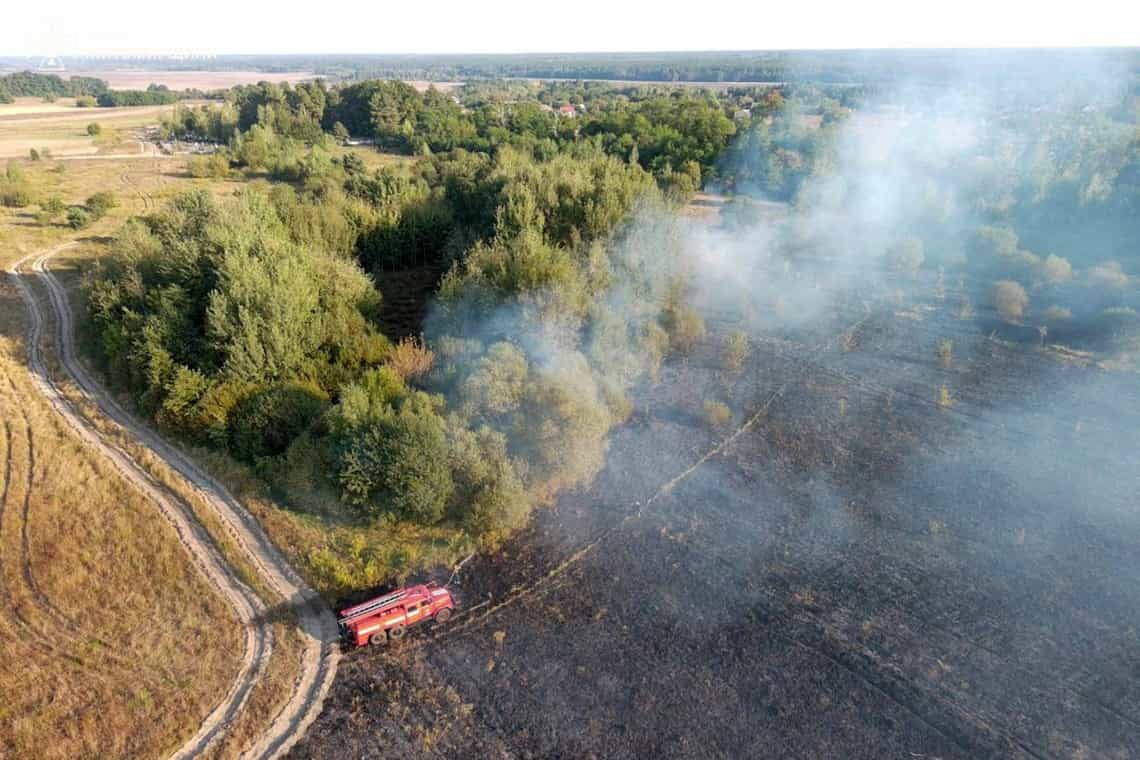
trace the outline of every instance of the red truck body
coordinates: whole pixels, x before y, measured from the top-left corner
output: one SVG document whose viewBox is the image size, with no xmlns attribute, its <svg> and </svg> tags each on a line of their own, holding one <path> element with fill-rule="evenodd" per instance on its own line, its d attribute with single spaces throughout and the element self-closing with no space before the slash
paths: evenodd
<svg viewBox="0 0 1140 760">
<path fill-rule="evenodd" d="M 449 588 L 433 585 L 416 585 L 400 589 L 343 610 L 339 613 L 338 626 L 343 640 L 352 646 L 381 645 L 401 639 L 408 628 L 430 620 L 442 623 L 450 618 L 456 606 Z"/>
</svg>

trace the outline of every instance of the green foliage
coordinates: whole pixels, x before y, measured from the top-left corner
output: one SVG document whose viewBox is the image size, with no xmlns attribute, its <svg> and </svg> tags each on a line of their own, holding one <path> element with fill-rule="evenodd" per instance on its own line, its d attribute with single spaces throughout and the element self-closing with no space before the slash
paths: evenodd
<svg viewBox="0 0 1140 760">
<path fill-rule="evenodd" d="M 214 153 L 207 156 L 194 156 L 187 163 L 187 171 L 192 177 L 199 178 L 226 179 L 230 172 L 229 160 L 223 153 Z"/>
<path fill-rule="evenodd" d="M 676 182 L 673 171 L 678 168 L 690 178 L 686 189 L 697 189 L 702 173 L 715 174 L 715 165 L 737 128 L 715 98 L 700 93 L 677 98 L 658 97 L 631 103 L 619 103 L 588 120 L 581 129 L 585 135 L 598 135 L 609 153 L 625 158 L 636 148 L 637 159 L 641 165 L 669 183 Z"/>
<path fill-rule="evenodd" d="M 51 98 L 75 96 L 79 98 L 97 95 L 107 90 L 107 83 L 96 78 L 72 76 L 66 81 L 56 75 L 35 73 L 27 71 L 0 76 L 0 103 L 10 103 L 14 97 L 28 97 Z"/>
<path fill-rule="evenodd" d="M 949 369 L 952 363 L 953 351 L 953 340 L 945 339 L 939 342 L 937 349 L 937 354 L 939 365 L 944 369 Z"/>
<path fill-rule="evenodd" d="M 269 386 L 248 396 L 236 404 L 228 418 L 229 449 L 237 458 L 251 462 L 283 454 L 300 434 L 308 429 L 323 412 L 329 399 L 324 391 L 313 383 L 301 383 L 290 381 Z"/>
<path fill-rule="evenodd" d="M 101 191 L 94 194 L 87 199 L 84 205 L 94 219 L 98 219 L 102 217 L 110 210 L 118 206 L 118 202 L 114 193 L 110 191 Z"/>
<path fill-rule="evenodd" d="M 684 289 L 680 281 L 674 281 L 670 286 L 660 318 L 661 326 L 668 335 L 670 348 L 683 354 L 689 354 L 705 336 L 706 328 L 703 319 L 695 309 L 686 303 Z"/>
<path fill-rule="evenodd" d="M 448 450 L 455 487 L 450 512 L 461 518 L 476 535 L 507 533 L 521 527 L 529 515 L 530 503 L 524 488 L 508 458 L 506 436 L 484 425 L 477 432 L 468 429 L 458 417 L 451 415 L 447 421 Z"/>
<path fill-rule="evenodd" d="M 86 132 L 89 136 L 96 137 L 102 133 L 102 127 L 99 123 L 95 122 L 90 122 L 86 127 Z"/>
<path fill-rule="evenodd" d="M 80 230 L 89 226 L 93 223 L 94 219 L 93 215 L 85 208 L 81 206 L 73 206 L 68 208 L 66 218 L 68 226 L 75 230 Z"/>
<path fill-rule="evenodd" d="M 491 345 L 486 354 L 476 361 L 472 371 L 467 375 L 459 389 L 460 407 L 465 415 L 493 421 L 517 410 L 522 400 L 529 369 L 527 358 L 523 352 L 511 343 L 503 341 Z"/>
<path fill-rule="evenodd" d="M 177 102 L 177 94 L 162 86 L 151 85 L 147 90 L 116 90 L 103 92 L 98 94 L 96 100 L 97 105 L 101 107 L 118 107 L 160 105 L 171 104 Z"/>
<path fill-rule="evenodd" d="M 118 255 L 93 270 L 84 284 L 90 312 L 101 334 L 103 351 L 111 370 L 152 406 L 160 406 L 177 365 L 203 373 L 212 382 L 264 384 L 314 378 L 330 394 L 349 376 L 382 359 L 387 345 L 365 318 L 380 300 L 371 283 L 351 262 L 323 250 L 323 231 L 308 224 L 309 217 L 293 206 L 283 210 L 264 194 L 250 189 L 220 206 L 205 191 L 178 195 L 166 210 L 125 226 L 114 243 Z"/>
<path fill-rule="evenodd" d="M 22 168 L 15 160 L 8 160 L 4 176 L 0 178 L 0 206 L 15 208 L 20 208 L 33 204 L 35 198 L 31 183 L 26 177 Z"/>
<path fill-rule="evenodd" d="M 57 195 L 53 195 L 40 202 L 40 211 L 37 215 L 37 221 L 41 224 L 49 224 L 57 219 L 66 207 L 61 197 Z"/>
<path fill-rule="evenodd" d="M 511 451 L 514 456 L 526 458 L 524 482 L 540 494 L 545 495 L 588 483 L 601 468 L 607 446 L 606 437 L 612 421 L 585 358 L 580 354 L 568 354 L 552 366 L 535 368 L 529 378 L 512 425 Z"/>
<path fill-rule="evenodd" d="M 362 516 L 373 520 L 385 512 L 430 525 L 443 517 L 454 487 L 448 459 L 448 451 L 443 422 L 434 409 L 432 400 L 423 393 L 413 392 L 400 398 L 396 407 L 386 403 L 354 424 L 344 420 L 339 423 L 338 449 L 338 476 L 346 502 L 355 507 Z"/>
<path fill-rule="evenodd" d="M 1023 317 L 1028 306 L 1029 299 L 1024 287 L 1014 281 L 1003 280 L 995 283 L 992 292 L 992 302 L 1002 320 L 1012 323 L 1019 323 Z"/>
</svg>

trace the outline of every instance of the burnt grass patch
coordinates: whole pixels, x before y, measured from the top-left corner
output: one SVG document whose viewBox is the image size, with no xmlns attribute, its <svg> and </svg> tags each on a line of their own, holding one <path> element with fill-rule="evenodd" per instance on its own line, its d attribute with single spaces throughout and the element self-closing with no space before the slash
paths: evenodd
<svg viewBox="0 0 1140 760">
<path fill-rule="evenodd" d="M 734 326 L 714 323 L 706 347 L 664 369 L 660 382 L 639 392 L 632 419 L 613 435 L 606 468 L 588 490 L 566 495 L 496 553 L 476 558 L 457 578 L 457 593 L 468 612 L 444 628 L 419 631 L 396 648 L 348 654 L 320 717 L 293 752 L 294 757 L 907 757 L 1139 757 L 1140 733 L 1140 453 L 1128 445 L 1140 423 L 1140 392 L 1134 379 L 1057 357 L 1045 347 L 994 340 L 937 304 L 921 319 L 901 318 L 890 308 L 876 309 L 851 336 L 822 351 L 817 347 L 860 316 L 855 307 L 833 315 L 827 327 L 757 339 L 744 369 L 735 375 L 719 369 L 719 337 Z M 690 466 L 760 408 L 765 410 L 743 434 L 672 488 L 659 493 L 660 485 Z M 723 431 L 702 424 L 700 405 L 713 396 L 730 405 L 734 419 Z M 934 347 L 953 338 L 954 361 L 941 367 Z"/>
</svg>

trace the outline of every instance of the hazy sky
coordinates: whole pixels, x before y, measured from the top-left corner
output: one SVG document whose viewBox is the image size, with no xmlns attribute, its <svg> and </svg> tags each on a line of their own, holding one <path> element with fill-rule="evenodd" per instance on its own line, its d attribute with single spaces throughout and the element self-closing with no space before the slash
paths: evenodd
<svg viewBox="0 0 1140 760">
<path fill-rule="evenodd" d="M 795 1 L 781 3 L 649 0 L 573 0 L 569 2 L 506 0 L 425 1 L 343 0 L 325 3 L 251 0 L 194 0 L 160 4 L 149 0 L 4 0 L 0 15 L 0 55 L 343 52 L 358 53 L 596 51 L 898 47 L 1085 46 L 1140 44 L 1140 23 L 1128 0 L 1084 0 L 1078 3 L 1053 0 L 963 0 L 933 3 L 921 0 Z"/>
</svg>

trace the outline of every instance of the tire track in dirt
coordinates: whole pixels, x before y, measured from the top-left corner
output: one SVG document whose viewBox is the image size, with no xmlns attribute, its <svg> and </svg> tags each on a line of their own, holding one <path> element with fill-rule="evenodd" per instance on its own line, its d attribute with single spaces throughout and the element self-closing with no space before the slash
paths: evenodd
<svg viewBox="0 0 1140 760">
<path fill-rule="evenodd" d="M 138 680 L 157 686 L 171 678 L 169 671 L 140 675 L 136 661 L 117 653 L 115 645 L 98 635 L 81 635 L 82 624 L 61 610 L 40 587 L 31 566 L 31 501 L 35 486 L 35 448 L 32 424 L 26 410 L 20 409 L 26 437 L 28 472 L 25 485 L 20 533 L 20 550 L 18 554 L 21 575 L 33 605 L 38 608 L 46 621 L 46 625 L 36 625 L 15 606 L 11 608 L 21 627 L 40 644 L 39 650 L 72 655 L 72 651 L 58 643 L 65 640 L 78 650 L 92 643 L 102 646 L 100 656 L 116 670 L 133 675 Z M 92 671 L 102 671 L 81 658 L 72 656 L 73 661 Z M 13 390 L 13 402 L 19 399 L 19 392 L 12 378 L 8 377 L 8 385 Z M 0 525 L 3 524 L 2 505 L 0 505 Z M 7 481 L 4 496 L 8 498 Z M 102 678 L 107 684 L 109 679 Z"/>
<path fill-rule="evenodd" d="M 150 211 L 152 202 L 152 198 L 150 194 L 143 191 L 139 185 L 130 179 L 129 172 L 124 172 L 120 177 L 120 181 L 131 190 L 142 200 L 143 204 L 144 213 Z"/>
<path fill-rule="evenodd" d="M 26 411 L 21 411 L 24 421 L 28 466 L 22 509 L 22 517 L 20 541 L 21 545 L 21 571 L 34 603 L 50 618 L 63 621 L 69 625 L 74 625 L 74 619 L 56 607 L 39 586 L 32 568 L 30 541 L 30 526 L 32 495 L 35 483 L 36 453 L 33 432 Z M 15 389 L 13 382 L 9 377 L 9 384 Z"/>
<path fill-rule="evenodd" d="M 181 543 L 208 581 L 231 605 L 245 629 L 246 634 L 239 672 L 229 691 L 207 717 L 196 734 L 174 751 L 173 758 L 198 756 L 222 738 L 245 704 L 253 687 L 264 672 L 273 644 L 268 627 L 260 620 L 264 612 L 264 605 L 254 592 L 243 584 L 225 561 L 205 529 L 197 521 L 189 507 L 178 500 L 124 452 L 101 438 L 97 431 L 83 419 L 52 378 L 39 349 L 45 322 L 39 304 L 19 269 L 34 253 L 15 263 L 10 272 L 32 318 L 27 340 L 28 364 L 37 388 L 84 442 L 105 456 L 121 476 L 153 501 L 174 529 Z M 61 250 L 61 245 L 48 253 Z"/>
<path fill-rule="evenodd" d="M 334 677 L 339 656 L 339 640 L 335 619 L 318 596 L 293 569 L 273 544 L 254 518 L 222 484 L 199 467 L 182 451 L 155 433 L 127 412 L 92 377 L 77 358 L 73 341 L 73 316 L 63 287 L 44 265 L 60 248 L 41 253 L 32 263 L 33 274 L 45 285 L 56 319 L 56 341 L 62 365 L 84 394 L 107 416 L 182 476 L 193 489 L 205 499 L 233 540 L 242 550 L 267 585 L 297 612 L 300 632 L 304 640 L 304 652 L 290 698 L 261 738 L 245 755 L 249 757 L 275 757 L 285 753 L 301 736 L 317 715 Z"/>
<path fill-rule="evenodd" d="M 0 567 L 0 599 L 7 614 L 3 618 L 4 624 L 15 632 L 17 628 L 25 633 L 26 637 L 18 640 L 26 646 L 48 657 L 63 658 L 83 670 L 92 677 L 106 684 L 112 684 L 99 668 L 90 665 L 72 651 L 59 643 L 61 639 L 75 644 L 80 643 L 79 638 L 64 628 L 49 631 L 37 625 L 25 613 L 21 605 L 17 604 L 2 567 Z M 4 419 L 6 452 L 4 489 L 0 495 L 0 537 L 2 537 L 6 509 L 9 505 L 11 492 L 12 462 L 15 456 L 15 436 L 10 422 Z M 27 425 L 26 413 L 24 419 Z"/>
</svg>

